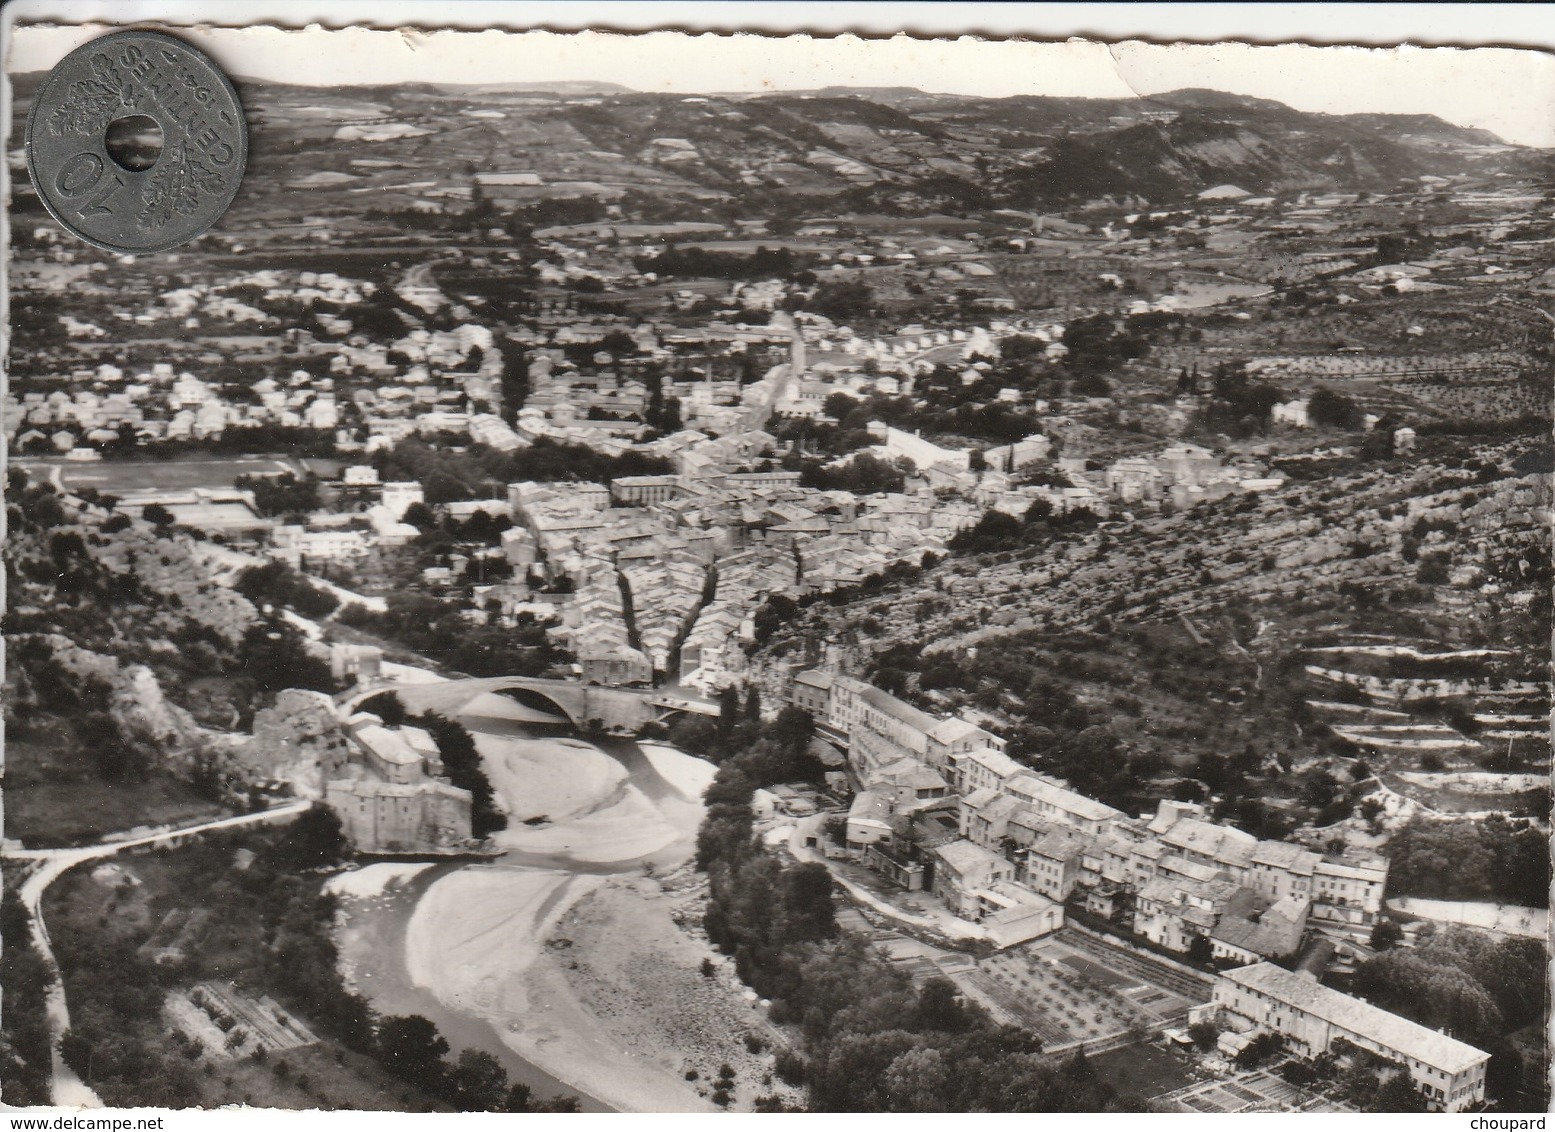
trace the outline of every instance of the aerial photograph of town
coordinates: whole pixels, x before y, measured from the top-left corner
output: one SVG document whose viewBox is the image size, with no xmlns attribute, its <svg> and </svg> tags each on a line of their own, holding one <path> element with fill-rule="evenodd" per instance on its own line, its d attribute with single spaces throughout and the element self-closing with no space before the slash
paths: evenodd
<svg viewBox="0 0 1555 1132">
<path fill-rule="evenodd" d="M 269 37 L 169 27 L 227 67 L 248 124 L 248 165 L 233 205 L 206 234 L 155 255 L 98 250 L 56 223 L 31 183 L 21 141 L 33 98 L 56 60 L 107 29 L 21 27 L 12 34 L 9 175 L 0 1085 L 7 1108 L 373 1110 L 422 1113 L 1543 1113 L 1549 1108 L 1550 668 L 1555 276 L 1555 136 L 1405 102 L 1414 73 L 1365 70 L 1344 105 L 1257 95 L 1206 48 L 1135 47 L 1155 84 L 1123 85 L 1103 45 L 960 43 L 880 80 L 868 57 L 912 47 L 860 39 L 813 85 L 729 79 L 738 39 L 657 38 L 627 65 L 541 69 L 587 39 L 442 32 L 372 68 L 326 62 L 340 31 Z M 123 161 L 170 162 L 154 120 Z M 1554 69 L 1522 93 L 1547 108 Z"/>
</svg>

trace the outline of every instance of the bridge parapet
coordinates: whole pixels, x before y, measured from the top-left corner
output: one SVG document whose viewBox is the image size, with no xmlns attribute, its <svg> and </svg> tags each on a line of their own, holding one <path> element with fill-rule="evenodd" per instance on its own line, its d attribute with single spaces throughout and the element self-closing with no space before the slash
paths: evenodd
<svg viewBox="0 0 1555 1132">
<path fill-rule="evenodd" d="M 583 730 L 595 725 L 606 730 L 635 732 L 666 709 L 717 715 L 718 705 L 683 696 L 667 695 L 659 689 L 606 687 L 569 680 L 513 676 L 408 684 L 379 681 L 359 686 L 338 698 L 342 712 L 354 711 L 363 701 L 381 692 L 395 691 L 412 715 L 431 710 L 451 715 L 482 693 L 522 690 L 545 699 L 575 727 Z"/>
</svg>

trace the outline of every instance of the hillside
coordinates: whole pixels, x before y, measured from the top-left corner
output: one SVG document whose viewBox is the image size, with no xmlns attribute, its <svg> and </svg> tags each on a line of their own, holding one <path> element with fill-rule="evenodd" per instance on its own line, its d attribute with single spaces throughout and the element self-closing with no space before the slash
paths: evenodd
<svg viewBox="0 0 1555 1132">
<path fill-rule="evenodd" d="M 309 653 L 299 633 L 283 621 L 263 617 L 249 600 L 211 581 L 210 546 L 184 532 L 115 513 L 108 498 L 91 501 L 63 495 L 13 469 L 8 494 L 5 702 L 7 835 L 34 844 L 68 843 L 139 825 L 189 819 L 241 801 L 239 780 L 228 772 L 233 736 L 285 686 L 329 687 L 329 669 Z"/>
<path fill-rule="evenodd" d="M 1409 466 L 1396 462 L 1159 517 L 1054 531 L 1030 523 L 999 552 L 958 556 L 890 582 L 865 585 L 849 599 L 780 612 L 756 658 L 775 688 L 784 673 L 817 661 L 828 646 L 846 667 L 933 710 L 975 710 L 1011 738 L 1011 753 L 1071 779 L 1076 787 L 1132 810 L 1162 796 L 1224 796 L 1228 815 L 1269 836 L 1316 817 L 1321 825 L 1345 818 L 1373 785 L 1372 774 L 1404 802 L 1388 802 L 1387 816 L 1403 816 L 1417 803 L 1446 814 L 1534 806 L 1525 774 L 1548 774 L 1549 745 L 1537 731 L 1518 732 L 1516 720 L 1541 710 L 1548 645 L 1550 563 L 1539 518 L 1550 506 L 1544 479 L 1511 467 L 1526 444 L 1443 448 Z M 1377 645 L 1398 647 L 1405 658 L 1380 668 L 1360 654 Z"/>
<path fill-rule="evenodd" d="M 671 205 L 737 203 L 742 210 L 812 210 L 834 200 L 864 210 L 1060 207 L 1102 200 L 1125 205 L 1173 203 L 1227 182 L 1257 194 L 1330 189 L 1387 193 L 1414 186 L 1423 175 L 1481 182 L 1504 173 L 1547 177 L 1549 154 L 1505 145 L 1483 131 L 1463 129 L 1427 116 L 1327 115 L 1300 112 L 1277 103 L 1208 91 L 1182 91 L 1136 100 L 1033 97 L 983 98 L 928 93 L 910 88 L 826 88 L 816 92 L 695 96 L 636 93 L 609 83 L 527 82 L 463 85 L 415 83 L 356 87 L 306 87 L 242 80 L 239 93 L 257 134 L 239 210 L 259 204 L 282 215 L 295 209 L 295 188 L 307 187 L 309 212 L 358 209 L 364 192 L 382 209 L 407 208 L 416 200 L 466 199 L 475 172 L 523 172 L 536 178 L 506 195 L 517 203 L 561 197 Z M 39 76 L 14 77 L 17 114 L 25 114 Z"/>
</svg>

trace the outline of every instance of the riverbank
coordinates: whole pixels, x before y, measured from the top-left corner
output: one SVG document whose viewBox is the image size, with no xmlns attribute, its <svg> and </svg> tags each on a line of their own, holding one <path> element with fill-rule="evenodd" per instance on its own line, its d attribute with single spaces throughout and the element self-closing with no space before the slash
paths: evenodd
<svg viewBox="0 0 1555 1132">
<path fill-rule="evenodd" d="M 501 697 L 475 694 L 453 682 L 407 690 L 411 710 L 443 710 L 469 727 L 509 826 L 493 838 L 507 853 L 501 860 L 422 875 L 370 866 L 330 884 L 364 911 L 403 891 L 402 929 L 375 930 L 372 940 L 351 926 L 349 905 L 341 936 L 353 941 L 351 966 L 382 971 L 402 963 L 406 987 L 450 1024 L 464 1018 L 499 1039 L 504 1053 L 605 1105 L 631 1112 L 711 1112 L 719 1072 L 726 1063 L 736 1074 L 727 1107 L 749 1110 L 761 1094 L 795 1100 L 792 1089 L 772 1080 L 770 1041 L 762 1013 L 700 931 L 702 881 L 687 864 L 704 811 L 702 797 L 717 768 L 670 746 L 618 740 L 585 741 L 527 716 L 533 710 Z"/>
<path fill-rule="evenodd" d="M 445 1006 L 487 1019 L 514 1052 L 570 1085 L 625 1111 L 672 1112 L 705 1110 L 710 1107 L 687 1081 L 662 1063 L 662 1046 L 652 1040 L 629 1043 L 613 1030 L 593 998 L 585 1005 L 569 983 L 569 967 L 585 963 L 616 967 L 638 951 L 639 934 L 622 921 L 618 931 L 575 940 L 559 925 L 574 907 L 611 882 L 607 877 L 503 866 L 460 869 L 436 880 L 419 901 L 406 932 L 407 964 L 413 982 L 431 991 Z"/>
<path fill-rule="evenodd" d="M 680 926 L 700 922 L 704 892 L 702 881 L 688 866 L 660 878 L 615 876 L 569 907 L 555 925 L 556 947 L 547 957 L 548 976 L 560 974 L 568 993 L 619 1050 L 629 1051 L 635 1069 L 652 1071 L 676 1082 L 688 1094 L 688 1112 L 708 1109 L 723 1065 L 734 1071 L 727 1106 L 732 1111 L 751 1111 L 758 1096 L 776 1096 L 791 1108 L 802 1101 L 799 1091 L 775 1079 L 773 1046 L 782 1037 L 770 1027 L 754 994 L 738 982 L 731 962 L 717 953 L 698 929 Z M 618 1070 L 583 1065 L 591 1091 L 610 1089 L 609 1076 Z"/>
<path fill-rule="evenodd" d="M 526 738 L 480 731 L 478 722 L 462 715 L 460 719 L 470 728 L 484 768 L 503 810 L 510 816 L 508 834 L 523 828 L 526 821 L 564 822 L 596 810 L 620 793 L 629 778 L 625 768 L 592 744 L 569 738 Z"/>
<path fill-rule="evenodd" d="M 510 825 L 492 839 L 506 850 L 591 867 L 642 861 L 657 866 L 672 866 L 684 857 L 702 817 L 701 798 L 716 770 L 710 763 L 662 744 L 639 745 L 645 763 L 636 776 L 646 780 L 641 787 L 625 765 L 595 744 L 569 737 L 538 737 L 498 732 L 495 728 L 509 729 L 507 722 L 460 715 L 473 734 L 485 768 Z M 652 796 L 642 787 L 652 785 Z"/>
</svg>

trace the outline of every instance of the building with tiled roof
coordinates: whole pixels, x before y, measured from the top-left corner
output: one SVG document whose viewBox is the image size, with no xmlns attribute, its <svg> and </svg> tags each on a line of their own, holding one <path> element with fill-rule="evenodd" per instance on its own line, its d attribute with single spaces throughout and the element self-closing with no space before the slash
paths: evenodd
<svg viewBox="0 0 1555 1132">
<path fill-rule="evenodd" d="M 1308 925 L 1361 939 L 1380 914 L 1387 862 L 1372 854 L 1322 855 L 1300 844 L 1262 841 L 1243 830 L 1209 821 L 1201 804 L 1162 800 L 1153 816 L 1134 818 L 1032 770 L 1003 753 L 1003 741 L 964 717 L 939 719 L 863 681 L 834 671 L 815 670 L 797 675 L 792 693 L 847 749 L 853 778 L 865 787 L 875 786 L 881 767 L 918 764 L 937 770 L 952 784 L 961 843 L 1002 857 L 1014 870 L 1011 879 L 1050 899 L 1083 898 L 1086 908 L 1173 950 L 1184 952 L 1204 938 L 1230 958 L 1255 958 L 1286 953 Z M 951 907 L 976 909 L 976 901 L 954 896 Z"/>
<path fill-rule="evenodd" d="M 1122 812 L 1068 788 L 1051 779 L 1022 769 L 1003 784 L 1006 791 L 1032 808 L 1041 816 L 1064 823 L 1092 834 L 1099 834 L 1106 824 L 1125 816 Z"/>
<path fill-rule="evenodd" d="M 1483 1101 L 1488 1053 L 1322 984 L 1307 974 L 1289 971 L 1267 961 L 1226 971 L 1216 981 L 1212 1001 L 1225 1011 L 1249 1021 L 1257 1027 L 1283 1035 L 1291 1048 L 1303 1057 L 1313 1057 L 1328 1051 L 1341 1039 L 1403 1066 L 1414 1086 L 1436 1111 L 1458 1112 Z"/>
<path fill-rule="evenodd" d="M 1214 958 L 1253 964 L 1264 959 L 1279 959 L 1296 953 L 1300 948 L 1308 917 L 1311 902 L 1303 897 L 1288 896 L 1278 900 L 1273 900 L 1245 886 L 1233 894 L 1208 938 Z"/>
</svg>

